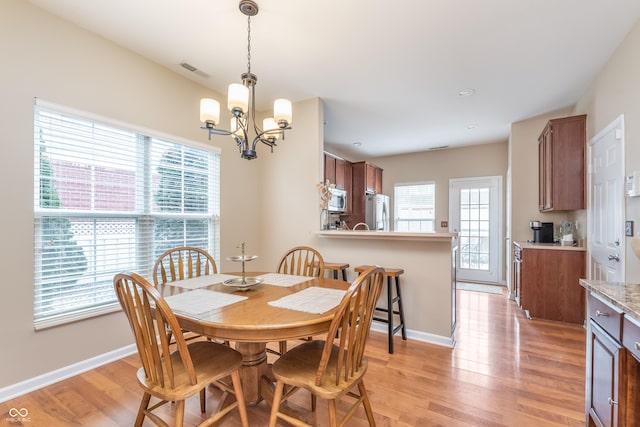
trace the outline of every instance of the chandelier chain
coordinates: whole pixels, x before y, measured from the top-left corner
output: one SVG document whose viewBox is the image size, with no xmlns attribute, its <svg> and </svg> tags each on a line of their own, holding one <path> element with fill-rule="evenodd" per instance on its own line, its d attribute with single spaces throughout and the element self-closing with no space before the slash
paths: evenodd
<svg viewBox="0 0 640 427">
<path fill-rule="evenodd" d="M 247 21 L 248 21 L 247 32 L 247 58 L 248 62 L 247 63 L 248 73 L 251 73 L 251 18 L 252 17 L 248 16 Z"/>
</svg>

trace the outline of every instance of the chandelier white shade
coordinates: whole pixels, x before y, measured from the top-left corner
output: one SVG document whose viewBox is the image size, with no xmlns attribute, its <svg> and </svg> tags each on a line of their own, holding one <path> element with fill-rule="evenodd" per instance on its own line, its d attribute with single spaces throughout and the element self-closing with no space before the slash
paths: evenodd
<svg viewBox="0 0 640 427">
<path fill-rule="evenodd" d="M 278 99 L 274 100 L 273 116 L 263 120 L 262 129 L 255 123 L 255 86 L 257 82 L 257 76 L 251 72 L 251 61 L 250 28 L 251 16 L 255 16 L 258 12 L 258 5 L 253 0 L 241 0 L 239 6 L 240 11 L 248 17 L 247 37 L 248 45 L 247 51 L 248 69 L 246 73 L 241 74 L 242 83 L 233 83 L 228 86 L 227 107 L 232 115 L 229 131 L 217 127 L 220 123 L 220 103 L 216 100 L 209 98 L 203 98 L 200 102 L 200 121 L 204 123 L 203 129 L 208 130 L 209 138 L 213 135 L 229 135 L 236 141 L 242 158 L 250 160 L 257 157 L 256 146 L 259 141 L 270 147 L 272 152 L 278 138 L 284 139 L 284 131 L 291 129 L 292 115 L 292 103 L 286 99 Z M 256 135 L 249 143 L 249 135 L 251 131 Z"/>
</svg>

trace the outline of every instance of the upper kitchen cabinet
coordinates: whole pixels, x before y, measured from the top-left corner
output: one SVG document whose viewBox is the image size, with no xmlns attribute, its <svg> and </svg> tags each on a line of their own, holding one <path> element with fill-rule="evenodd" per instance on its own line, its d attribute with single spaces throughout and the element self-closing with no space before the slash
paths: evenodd
<svg viewBox="0 0 640 427">
<path fill-rule="evenodd" d="M 352 190 L 350 198 L 352 208 L 350 217 L 347 219 L 347 223 L 351 228 L 358 223 L 365 222 L 366 207 L 365 203 L 366 199 L 366 194 L 382 194 L 382 169 L 368 162 L 356 162 L 351 164 L 352 168 Z"/>
<path fill-rule="evenodd" d="M 558 211 L 568 211 L 585 209 L 585 156 L 586 134 L 586 115 L 575 116 L 549 120 L 538 139 L 539 161 L 539 212 Z"/>
<path fill-rule="evenodd" d="M 353 186 L 354 191 L 361 191 L 363 195 L 366 194 L 382 194 L 382 169 L 368 162 L 358 162 L 353 164 Z"/>
<path fill-rule="evenodd" d="M 324 172 L 325 180 L 329 180 L 331 183 L 335 184 L 336 188 L 348 190 L 351 182 L 350 167 L 347 171 L 347 161 L 343 159 L 326 152 L 324 154 Z"/>
</svg>

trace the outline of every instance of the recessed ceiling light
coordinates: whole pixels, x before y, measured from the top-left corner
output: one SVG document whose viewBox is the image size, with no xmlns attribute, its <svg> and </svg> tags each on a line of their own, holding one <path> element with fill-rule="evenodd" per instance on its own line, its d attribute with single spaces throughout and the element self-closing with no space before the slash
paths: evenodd
<svg viewBox="0 0 640 427">
<path fill-rule="evenodd" d="M 362 143 L 361 142 L 355 142 L 352 144 L 356 147 L 358 147 L 362 146 Z"/>
<path fill-rule="evenodd" d="M 470 130 L 477 128 L 479 126 L 476 124 L 470 124 L 465 127 Z"/>
<path fill-rule="evenodd" d="M 466 89 L 464 89 L 459 91 L 457 94 L 458 96 L 463 97 L 467 97 L 473 95 L 475 92 L 475 90 L 470 88 Z"/>
</svg>

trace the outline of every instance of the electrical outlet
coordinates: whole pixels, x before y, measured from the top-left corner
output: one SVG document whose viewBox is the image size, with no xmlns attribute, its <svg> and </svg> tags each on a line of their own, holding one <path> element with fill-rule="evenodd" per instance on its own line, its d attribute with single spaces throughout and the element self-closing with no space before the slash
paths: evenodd
<svg viewBox="0 0 640 427">
<path fill-rule="evenodd" d="M 448 221 L 441 221 L 440 226 L 442 228 L 448 228 Z"/>
</svg>

